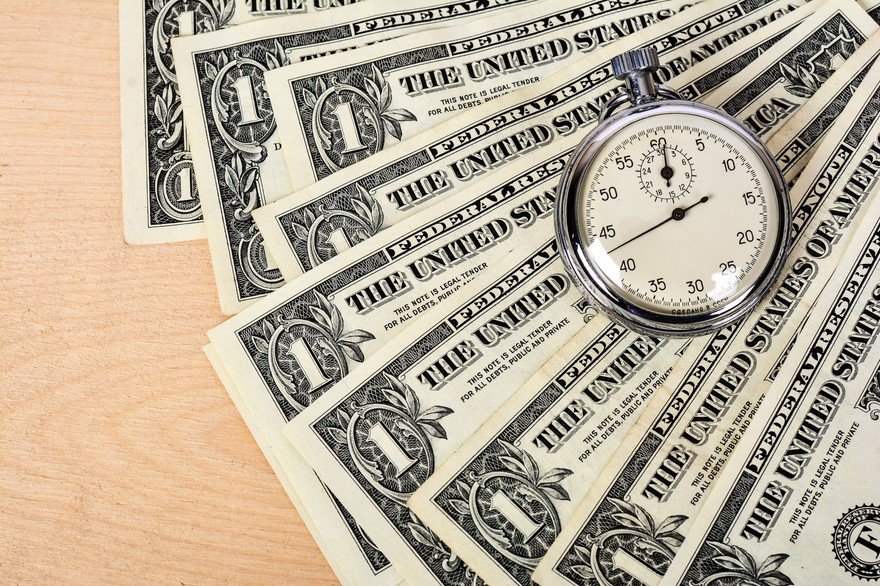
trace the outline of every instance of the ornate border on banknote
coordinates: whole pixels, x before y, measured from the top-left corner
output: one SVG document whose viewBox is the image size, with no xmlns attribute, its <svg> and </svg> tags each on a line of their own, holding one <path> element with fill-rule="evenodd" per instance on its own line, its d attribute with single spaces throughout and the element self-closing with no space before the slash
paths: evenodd
<svg viewBox="0 0 880 586">
<path fill-rule="evenodd" d="M 174 37 L 218 30 L 229 24 L 235 14 L 235 0 L 144 0 L 145 16 L 145 72 L 146 108 L 144 112 L 147 123 L 146 138 L 149 205 L 147 222 L 149 227 L 186 224 L 201 221 L 202 214 L 183 123 L 183 108 L 180 101 L 170 42 Z"/>
<path fill-rule="evenodd" d="M 205 236 L 201 227 L 202 213 L 183 117 L 183 111 L 171 49 L 171 39 L 180 36 L 189 36 L 223 29 L 235 24 L 261 18 L 305 12 L 310 8 L 308 0 L 144 0 L 135 5 L 129 0 L 121 0 L 120 5 L 121 58 L 123 129 L 124 196 L 126 208 L 126 240 L 131 243 L 167 242 Z M 360 0 L 342 0 L 330 3 L 320 0 L 313 0 L 315 10 L 353 3 Z"/>
</svg>

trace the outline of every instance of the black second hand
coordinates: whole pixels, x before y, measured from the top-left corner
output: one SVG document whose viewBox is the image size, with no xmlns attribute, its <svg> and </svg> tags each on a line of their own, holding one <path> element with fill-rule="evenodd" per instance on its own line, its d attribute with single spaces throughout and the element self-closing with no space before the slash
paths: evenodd
<svg viewBox="0 0 880 586">
<path fill-rule="evenodd" d="M 617 250 L 639 238 L 653 231 L 669 222 L 674 220 L 679 221 L 685 218 L 687 212 L 698 205 L 705 203 L 709 200 L 709 196 L 703 196 L 699 201 L 685 208 L 675 208 L 672 212 L 671 216 L 658 224 L 633 237 L 606 253 L 610 255 Z"/>
</svg>

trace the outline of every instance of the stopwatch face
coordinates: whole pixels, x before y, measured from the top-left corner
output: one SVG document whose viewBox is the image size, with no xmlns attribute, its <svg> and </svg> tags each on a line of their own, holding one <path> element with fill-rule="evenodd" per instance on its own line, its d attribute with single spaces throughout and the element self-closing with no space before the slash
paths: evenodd
<svg viewBox="0 0 880 586">
<path fill-rule="evenodd" d="M 586 262 L 601 288 L 631 313 L 653 316 L 656 320 L 684 324 L 734 308 L 768 280 L 768 272 L 777 269 L 785 245 L 787 220 L 786 194 L 773 163 L 749 134 L 735 131 L 722 115 L 710 116 L 682 109 L 665 112 L 661 109 L 648 115 L 631 117 L 594 148 L 576 183 L 575 206 L 578 236 L 585 245 Z"/>
</svg>

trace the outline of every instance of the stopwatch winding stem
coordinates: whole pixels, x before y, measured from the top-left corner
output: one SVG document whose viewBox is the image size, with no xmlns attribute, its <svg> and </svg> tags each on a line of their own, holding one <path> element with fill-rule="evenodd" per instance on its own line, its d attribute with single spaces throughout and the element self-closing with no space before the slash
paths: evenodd
<svg viewBox="0 0 880 586">
<path fill-rule="evenodd" d="M 657 50 L 652 46 L 627 51 L 612 58 L 611 63 L 615 78 L 626 83 L 628 93 L 633 104 L 637 105 L 657 99 L 657 89 L 652 74 L 659 69 L 659 60 Z"/>
<path fill-rule="evenodd" d="M 616 79 L 624 81 L 625 85 L 618 94 L 605 104 L 598 120 L 603 121 L 611 115 L 613 111 L 629 102 L 633 105 L 640 105 L 662 99 L 682 99 L 678 93 L 665 85 L 656 83 L 653 77 L 653 73 L 660 69 L 660 63 L 657 51 L 652 45 L 627 51 L 612 58 L 611 62 L 612 70 Z"/>
</svg>

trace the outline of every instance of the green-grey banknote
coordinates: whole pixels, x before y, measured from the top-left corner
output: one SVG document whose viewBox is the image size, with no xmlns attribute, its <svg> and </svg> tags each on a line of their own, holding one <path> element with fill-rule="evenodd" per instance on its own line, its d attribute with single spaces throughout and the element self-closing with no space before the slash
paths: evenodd
<svg viewBox="0 0 880 586">
<path fill-rule="evenodd" d="M 170 41 L 175 37 L 199 34 L 274 16 L 320 11 L 330 8 L 352 4 L 359 0 L 296 0 L 288 2 L 276 2 L 272 0 L 120 0 L 120 37 L 124 227 L 126 243 L 143 244 L 194 239 L 205 235 L 198 195 L 192 170 Z"/>
<path fill-rule="evenodd" d="M 418 490 L 408 504 L 421 519 L 457 552 L 468 565 L 492 584 L 529 583 L 532 572 L 623 439 L 641 413 L 641 408 L 668 376 L 682 344 L 629 332 L 614 342 L 628 346 L 628 351 L 602 363 L 603 356 L 595 354 L 585 338 L 592 333 L 584 331 L 524 386 Z M 836 72 L 808 104 L 809 116 L 794 115 L 784 129 L 767 144 L 778 160 L 785 159 L 787 180 L 799 172 L 801 162 L 813 148 L 812 142 L 822 135 L 816 129 L 838 118 L 876 58 L 880 35 L 875 35 Z M 561 478 L 544 491 L 541 478 L 524 472 L 534 468 L 521 462 L 534 462 L 542 470 L 554 470 Z M 789 147 L 793 140 L 803 146 L 796 157 Z M 720 93 L 715 91 L 707 101 L 715 103 Z M 744 71 L 759 71 L 762 64 Z"/>
<path fill-rule="evenodd" d="M 875 197 L 862 225 L 791 349 L 791 355 L 767 392 L 763 406 L 742 440 L 745 449 L 739 450 L 715 485 L 666 578 L 667 584 L 713 584 L 725 579 L 780 584 L 859 584 L 880 578 L 880 513 L 875 479 L 879 434 L 876 421 L 880 415 L 880 347 L 876 346 L 880 311 L 880 200 Z M 876 141 L 875 156 L 880 156 Z"/>
<path fill-rule="evenodd" d="M 425 215 L 382 235 L 371 250 L 350 251 L 248 309 L 210 334 L 254 419 L 270 438 L 279 434 L 280 428 L 365 358 L 373 354 L 419 314 L 446 301 L 454 290 L 502 256 L 514 240 L 524 240 L 529 233 L 552 235 L 549 218 L 555 196 L 553 189 L 567 152 L 579 139 L 572 135 L 557 144 L 563 153 L 548 152 L 545 161 L 522 161 L 457 198 L 441 216 Z M 288 463 L 291 476 L 307 484 L 300 492 L 316 494 L 317 510 L 321 511 L 322 492 L 303 464 L 295 466 L 296 456 L 283 457 L 278 458 Z M 290 452 L 278 439 L 269 442 L 277 452 Z"/>
<path fill-rule="evenodd" d="M 540 3 L 505 13 L 505 19 L 490 17 L 443 30 L 412 35 L 307 64 L 278 69 L 267 74 L 267 87 L 277 117 L 280 141 L 289 164 L 298 171 L 290 177 L 294 189 L 300 189 L 382 151 L 387 146 L 416 135 L 466 109 L 489 103 L 507 93 L 534 83 L 604 45 L 673 16 L 694 2 L 646 0 L 545 0 Z"/>
</svg>

